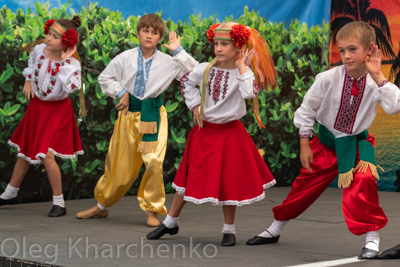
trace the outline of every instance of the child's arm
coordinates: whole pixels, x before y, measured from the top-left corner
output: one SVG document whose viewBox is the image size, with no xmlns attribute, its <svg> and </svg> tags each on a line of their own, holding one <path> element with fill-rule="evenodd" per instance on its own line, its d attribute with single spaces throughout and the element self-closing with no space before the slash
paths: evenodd
<svg viewBox="0 0 400 267">
<path fill-rule="evenodd" d="M 311 173 L 312 173 L 312 170 L 309 164 L 313 162 L 313 154 L 309 144 L 309 138 L 300 138 L 300 160 L 302 164 L 302 166 L 306 169 Z"/>
<path fill-rule="evenodd" d="M 203 63 L 193 69 L 193 71 L 187 73 L 181 77 L 180 82 L 181 92 L 187 105 L 189 110 L 193 111 L 193 119 L 195 124 L 198 124 L 199 120 L 199 107 L 201 103 L 201 97 L 199 91 L 196 86 L 198 86 L 202 81 L 203 74 L 204 70 L 209 63 Z"/>
<path fill-rule="evenodd" d="M 371 77 L 378 85 L 382 83 L 386 78 L 385 77 L 381 71 L 381 51 L 379 50 L 377 45 L 374 45 L 370 55 L 368 55 L 364 61 L 367 70 Z"/>
<path fill-rule="evenodd" d="M 239 89 L 241 93 L 241 96 L 245 99 L 252 99 L 257 96 L 259 92 L 259 88 L 255 80 L 254 74 L 250 68 L 246 66 L 245 62 L 249 56 L 253 56 L 249 53 L 248 48 L 245 52 L 242 48 L 239 53 L 236 62 L 235 60 L 235 65 L 237 68 L 240 74 L 237 78 L 237 79 L 239 83 Z"/>
<path fill-rule="evenodd" d="M 31 82 L 34 74 L 34 68 L 35 60 L 37 56 L 37 52 L 35 49 L 36 47 L 36 50 L 38 46 L 36 46 L 32 52 L 31 51 L 30 56 L 28 60 L 28 67 L 23 70 L 23 75 L 25 78 L 25 82 L 23 90 L 23 95 L 28 99 L 26 100 L 30 100 L 31 97 L 34 98 L 34 93 L 33 91 Z"/>
<path fill-rule="evenodd" d="M 125 65 L 124 58 L 124 53 L 121 54 L 112 59 L 109 63 L 105 69 L 101 72 L 98 78 L 98 81 L 101 87 L 103 93 L 108 96 L 114 98 L 118 98 L 122 99 L 122 98 L 126 91 L 123 87 L 121 82 L 124 76 L 124 69 Z"/>
<path fill-rule="evenodd" d="M 398 87 L 392 83 L 388 82 L 381 71 L 381 52 L 375 44 L 370 55 L 368 55 L 364 62 L 368 72 L 372 78 L 378 86 L 378 97 L 376 100 L 385 111 L 389 114 L 396 114 L 400 112 L 400 91 Z"/>
<path fill-rule="evenodd" d="M 300 159 L 302 166 L 307 169 L 311 174 L 312 170 L 309 164 L 313 162 L 313 156 L 312 151 L 309 145 L 309 140 L 313 134 L 313 129 L 317 112 L 320 108 L 326 92 L 328 85 L 324 84 L 324 79 L 322 73 L 316 76 L 315 81 L 308 91 L 304 97 L 303 102 L 300 107 L 296 111 L 294 117 L 294 125 L 299 128 L 300 144 Z"/>
<path fill-rule="evenodd" d="M 116 109 L 121 111 L 124 110 L 125 110 L 124 114 L 126 115 L 129 110 L 129 94 L 125 89 L 125 92 L 122 97 L 121 97 L 119 102 L 115 107 Z"/>
<path fill-rule="evenodd" d="M 26 100 L 30 100 L 30 97 L 34 98 L 34 93 L 32 88 L 31 81 L 26 81 L 24 85 L 23 91 L 23 95 L 28 99 Z"/>
<path fill-rule="evenodd" d="M 178 80 L 186 73 L 191 70 L 196 66 L 199 64 L 195 59 L 186 52 L 180 44 L 180 37 L 177 37 L 176 33 L 174 31 L 170 31 L 169 34 L 169 45 L 163 44 L 163 47 L 165 47 L 171 51 L 172 51 L 173 57 L 174 62 L 177 64 L 175 71 L 175 78 Z"/>
<path fill-rule="evenodd" d="M 61 65 L 52 70 L 58 72 L 58 76 L 61 81 L 63 85 L 63 90 L 69 94 L 79 90 L 82 86 L 81 77 L 81 66 L 78 60 L 72 57 L 76 51 L 77 47 L 73 46 L 68 48 L 65 52 L 63 51 L 61 56 L 63 60 L 62 59 Z"/>
</svg>

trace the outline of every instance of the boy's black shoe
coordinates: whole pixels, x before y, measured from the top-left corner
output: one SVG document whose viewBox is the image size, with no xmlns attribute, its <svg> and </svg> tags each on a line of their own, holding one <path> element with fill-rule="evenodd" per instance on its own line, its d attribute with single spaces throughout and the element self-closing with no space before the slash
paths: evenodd
<svg viewBox="0 0 400 267">
<path fill-rule="evenodd" d="M 255 236 L 247 241 L 246 244 L 249 245 L 260 245 L 264 244 L 277 243 L 279 239 L 280 235 L 278 235 L 278 236 L 270 238 L 266 238 L 258 236 Z"/>
</svg>

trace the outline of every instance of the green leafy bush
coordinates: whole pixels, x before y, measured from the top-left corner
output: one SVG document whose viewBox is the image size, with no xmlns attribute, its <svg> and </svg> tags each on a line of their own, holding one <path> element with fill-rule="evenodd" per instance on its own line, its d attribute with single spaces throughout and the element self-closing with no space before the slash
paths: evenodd
<svg viewBox="0 0 400 267">
<path fill-rule="evenodd" d="M 70 96 L 77 118 L 85 154 L 77 160 L 58 160 L 63 177 L 64 195 L 71 199 L 91 197 L 96 183 L 103 173 L 105 157 L 117 114 L 114 108 L 116 101 L 103 95 L 97 79 L 99 74 L 113 57 L 124 51 L 139 46 L 139 41 L 136 35 L 136 27 L 139 17 L 131 16 L 126 19 L 118 13 L 93 4 L 77 12 L 65 6 L 49 9 L 49 2 L 43 5 L 36 3 L 34 9 L 29 8 L 25 14 L 21 9 L 14 13 L 4 6 L 0 11 L 0 139 L 1 146 L 0 161 L 0 184 L 4 189 L 10 178 L 16 158 L 16 150 L 5 145 L 25 113 L 28 103 L 22 93 L 24 81 L 22 71 L 27 65 L 28 54 L 18 49 L 23 45 L 40 38 L 44 38 L 43 25 L 47 19 L 67 17 L 77 14 L 81 17 L 82 25 L 79 30 L 80 40 L 78 51 L 82 61 L 83 78 L 88 116 L 81 118 L 79 114 L 79 100 L 78 93 Z M 275 90 L 262 91 L 260 95 L 260 109 L 266 129 L 259 131 L 250 107 L 248 114 L 242 121 L 259 149 L 264 149 L 266 162 L 280 185 L 290 184 L 297 175 L 300 167 L 299 158 L 298 132 L 293 123 L 294 113 L 301 103 L 304 95 L 314 80 L 315 75 L 328 68 L 328 48 L 329 24 L 309 27 L 294 20 L 286 29 L 284 23 L 271 23 L 245 7 L 244 13 L 237 21 L 243 24 L 258 29 L 268 42 L 279 74 L 278 85 Z M 179 84 L 176 80 L 168 89 L 163 97 L 169 120 L 169 133 L 167 155 L 164 164 L 164 176 L 167 192 L 173 191 L 171 184 L 182 157 L 188 135 L 193 125 L 192 114 L 188 110 L 179 91 Z M 205 34 L 211 24 L 218 22 L 214 16 L 203 18 L 199 15 L 192 15 L 183 22 L 165 21 L 166 32 L 162 42 L 167 42 L 169 30 L 175 30 L 182 38 L 181 43 L 185 50 L 200 62 L 209 61 L 214 55 L 212 46 L 207 42 Z M 51 191 L 42 165 L 31 167 L 22 185 L 19 197 L 21 202 L 44 201 L 50 199 Z M 128 194 L 136 194 L 139 182 L 138 180 Z M 165 48 L 159 45 L 158 49 L 166 53 Z M 224 21 L 231 21 L 233 17 L 227 17 Z"/>
</svg>

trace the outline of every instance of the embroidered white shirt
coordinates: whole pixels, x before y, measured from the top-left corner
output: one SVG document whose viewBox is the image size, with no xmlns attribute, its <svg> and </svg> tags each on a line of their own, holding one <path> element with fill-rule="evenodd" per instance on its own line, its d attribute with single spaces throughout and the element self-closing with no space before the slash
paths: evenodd
<svg viewBox="0 0 400 267">
<path fill-rule="evenodd" d="M 313 126 L 315 121 L 323 125 L 337 138 L 352 135 L 356 135 L 369 128 L 376 116 L 376 102 L 389 114 L 396 114 L 400 112 L 400 91 L 397 86 L 389 82 L 380 87 L 376 84 L 369 74 L 359 79 L 357 87 L 359 92 L 357 97 L 353 97 L 346 84 L 353 81 L 353 79 L 346 70 L 344 66 L 339 66 L 321 73 L 317 75 L 315 81 L 306 94 L 302 104 L 297 110 L 294 117 L 294 124 L 299 130 L 300 136 L 312 136 L 313 130 Z M 358 96 L 360 101 L 356 102 Z M 360 79 L 364 79 L 364 82 Z"/>
<path fill-rule="evenodd" d="M 80 89 L 81 87 L 81 67 L 79 61 L 74 58 L 66 59 L 59 61 L 53 61 L 47 58 L 44 53 L 46 46 L 45 44 L 40 44 L 35 46 L 34 50 L 30 54 L 28 62 L 28 67 L 23 70 L 23 74 L 27 81 L 31 81 L 33 91 L 36 97 L 45 101 L 55 101 L 65 99 L 71 93 Z"/>
<path fill-rule="evenodd" d="M 223 69 L 213 66 L 210 70 L 207 80 L 206 97 L 203 116 L 203 120 L 213 123 L 225 123 L 242 118 L 246 113 L 246 106 L 245 99 L 252 99 L 258 94 L 259 89 L 255 81 L 254 75 L 250 68 L 247 67 L 247 72 L 241 75 L 238 69 Z M 199 91 L 195 86 L 202 86 L 203 73 L 206 67 L 209 63 L 205 62 L 200 64 L 190 72 L 184 75 L 181 79 L 181 92 L 189 109 L 193 111 L 193 108 L 201 103 L 201 96 Z"/>
<path fill-rule="evenodd" d="M 116 98 L 118 93 L 124 89 L 141 100 L 145 100 L 151 98 L 155 98 L 166 90 L 172 82 L 175 79 L 179 80 L 179 78 L 199 63 L 194 59 L 184 50 L 180 51 L 177 55 L 172 57 L 159 51 L 153 55 L 152 61 L 145 90 L 143 96 L 135 95 L 134 93 L 135 82 L 138 69 L 138 48 L 134 48 L 126 51 L 118 55 L 111 61 L 103 72 L 99 75 L 98 80 L 101 86 L 103 93 L 111 97 Z"/>
</svg>

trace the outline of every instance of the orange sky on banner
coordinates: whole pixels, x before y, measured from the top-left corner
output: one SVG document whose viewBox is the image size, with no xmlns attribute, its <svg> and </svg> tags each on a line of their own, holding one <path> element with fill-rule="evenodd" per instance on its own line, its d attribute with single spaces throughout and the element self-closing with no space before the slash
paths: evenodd
<svg viewBox="0 0 400 267">
<path fill-rule="evenodd" d="M 392 39 L 392 49 L 396 56 L 399 52 L 400 32 L 400 1 L 396 0 L 372 0 L 371 3 L 370 8 L 372 8 L 380 10 L 384 13 L 389 24 L 389 27 Z M 340 62 L 340 56 L 338 50 L 337 44 L 333 45 L 331 41 L 330 48 L 330 63 L 332 64 Z M 383 65 L 382 70 L 383 74 L 387 77 L 389 77 L 390 67 L 391 69 L 391 64 L 387 65 Z M 383 56 L 382 60 L 387 60 L 389 59 Z"/>
</svg>

